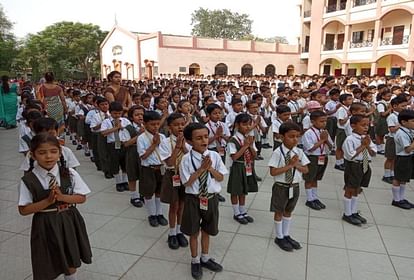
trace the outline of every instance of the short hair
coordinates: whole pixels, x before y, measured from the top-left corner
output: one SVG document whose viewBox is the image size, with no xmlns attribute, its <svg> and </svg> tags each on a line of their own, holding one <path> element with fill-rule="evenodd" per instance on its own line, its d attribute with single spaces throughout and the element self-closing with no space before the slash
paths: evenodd
<svg viewBox="0 0 414 280">
<path fill-rule="evenodd" d="M 42 114 L 38 111 L 29 111 L 31 112 L 27 113 L 27 117 L 26 119 L 27 123 L 30 123 L 35 121 L 36 120 L 41 118 L 42 116 Z"/>
<path fill-rule="evenodd" d="M 211 114 L 215 109 L 223 110 L 222 109 L 219 105 L 214 103 L 215 104 L 209 104 L 206 109 L 207 114 Z"/>
<path fill-rule="evenodd" d="M 154 99 L 154 104 L 156 105 L 160 103 L 161 99 L 166 99 L 162 96 L 159 96 Z"/>
<path fill-rule="evenodd" d="M 401 125 L 402 123 L 402 121 L 408 121 L 414 119 L 414 112 L 413 110 L 403 109 L 398 115 L 398 121 Z"/>
<path fill-rule="evenodd" d="M 73 90 L 72 96 L 80 96 L 81 95 L 81 91 L 79 90 Z"/>
<path fill-rule="evenodd" d="M 141 95 L 141 101 L 142 101 L 147 98 L 150 98 L 151 100 L 151 96 L 149 94 L 145 93 Z"/>
<path fill-rule="evenodd" d="M 184 137 L 187 141 L 192 141 L 192 137 L 193 131 L 202 129 L 206 129 L 208 132 L 208 128 L 203 124 L 195 122 L 188 124 L 184 129 L 183 133 Z"/>
<path fill-rule="evenodd" d="M 298 91 L 294 89 L 290 89 L 292 90 L 289 90 L 288 95 L 290 96 L 296 93 L 298 93 Z"/>
<path fill-rule="evenodd" d="M 397 96 L 391 100 L 391 106 L 398 105 L 402 103 L 407 102 L 406 96 L 402 95 L 398 95 L 400 96 Z"/>
<path fill-rule="evenodd" d="M 254 100 L 248 100 L 245 105 L 247 109 L 252 105 L 257 105 L 257 102 Z"/>
<path fill-rule="evenodd" d="M 135 105 L 131 107 L 128 111 L 128 117 L 131 121 L 133 119 L 133 115 L 135 110 L 143 110 L 145 113 L 145 111 L 144 107 L 143 107 L 139 105 Z"/>
<path fill-rule="evenodd" d="M 340 103 L 342 103 L 348 98 L 353 96 L 350 94 L 343 94 L 341 95 L 340 95 L 339 99 Z"/>
<path fill-rule="evenodd" d="M 246 113 L 242 113 L 238 115 L 237 115 L 235 119 L 234 124 L 242 123 L 246 123 L 252 121 L 252 117 L 248 114 Z"/>
<path fill-rule="evenodd" d="M 107 102 L 108 103 L 109 102 L 106 98 L 102 97 L 100 97 L 98 96 L 96 100 L 96 102 L 98 106 L 102 103 Z"/>
<path fill-rule="evenodd" d="M 367 110 L 367 108 L 364 104 L 357 102 L 356 103 L 352 103 L 349 110 L 350 110 L 351 113 L 355 111 L 360 109 Z"/>
<path fill-rule="evenodd" d="M 162 117 L 161 116 L 158 112 L 154 111 L 145 111 L 144 113 L 143 120 L 145 123 L 151 121 L 157 120 L 161 120 Z"/>
<path fill-rule="evenodd" d="M 283 103 L 286 102 L 288 102 L 288 99 L 285 97 L 279 97 L 278 99 L 277 97 L 276 104 L 278 106 Z"/>
<path fill-rule="evenodd" d="M 232 106 L 240 103 L 243 103 L 241 99 L 239 98 L 233 98 L 231 102 L 231 104 Z"/>
<path fill-rule="evenodd" d="M 59 125 L 58 125 L 57 121 L 51 118 L 44 117 L 40 117 L 42 118 L 36 119 L 33 123 L 33 129 L 35 134 L 39 134 L 39 133 L 48 131 L 53 129 L 54 130 L 58 130 Z"/>
<path fill-rule="evenodd" d="M 351 116 L 350 120 L 350 124 L 356 124 L 360 122 L 364 119 L 370 118 L 368 116 L 357 114 L 359 115 L 355 115 Z"/>
<path fill-rule="evenodd" d="M 336 94 L 340 95 L 340 90 L 337 88 L 333 88 L 328 92 L 329 96 L 338 95 Z"/>
<path fill-rule="evenodd" d="M 354 95 L 360 93 L 362 93 L 363 92 L 361 88 L 357 87 L 355 87 L 352 91 L 352 92 Z"/>
<path fill-rule="evenodd" d="M 166 120 L 167 121 L 167 125 L 173 124 L 172 123 L 172 122 L 178 119 L 183 118 L 184 120 L 184 116 L 182 114 L 178 113 L 173 113 L 169 115 Z"/>
<path fill-rule="evenodd" d="M 122 74 L 118 71 L 114 71 L 110 72 L 107 76 L 107 79 L 110 81 L 112 81 L 113 76 L 117 74 L 119 74 L 121 77 Z"/>
<path fill-rule="evenodd" d="M 123 111 L 123 107 L 121 103 L 114 101 L 115 102 L 111 102 L 109 106 L 109 112 L 118 111 L 116 112 Z"/>
<path fill-rule="evenodd" d="M 294 130 L 299 132 L 303 132 L 302 131 L 301 127 L 297 124 L 293 122 L 283 122 L 279 128 L 279 133 L 280 135 L 284 135 L 288 132 Z"/>
<path fill-rule="evenodd" d="M 325 117 L 327 116 L 326 113 L 321 110 L 319 110 L 311 112 L 310 117 L 311 120 L 316 120 L 316 119 L 321 117 Z"/>
<path fill-rule="evenodd" d="M 252 100 L 256 101 L 258 98 L 263 98 L 263 95 L 259 94 L 255 94 L 252 96 Z"/>
<path fill-rule="evenodd" d="M 281 105 L 276 108 L 276 112 L 278 115 L 284 113 L 291 112 L 291 110 L 289 106 L 285 105 Z"/>
<path fill-rule="evenodd" d="M 223 91 L 219 91 L 216 93 L 216 97 L 223 95 L 224 95 L 224 92 Z"/>
<path fill-rule="evenodd" d="M 368 97 L 370 95 L 372 95 L 372 92 L 368 91 L 364 91 L 363 93 L 362 91 L 361 98 L 362 99 Z"/>
</svg>

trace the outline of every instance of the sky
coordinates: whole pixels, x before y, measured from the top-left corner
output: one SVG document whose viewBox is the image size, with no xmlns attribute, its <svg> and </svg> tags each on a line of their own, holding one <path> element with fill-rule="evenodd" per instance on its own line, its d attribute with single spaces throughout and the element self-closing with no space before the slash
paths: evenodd
<svg viewBox="0 0 414 280">
<path fill-rule="evenodd" d="M 17 0 L 2 0 L 1 3 L 9 20 L 14 23 L 14 34 L 20 38 L 30 33 L 36 33 L 42 30 L 47 26 L 60 21 L 76 21 L 84 23 L 93 23 L 108 31 L 112 28 L 115 22 L 115 14 L 119 26 L 134 32 L 151 32 L 160 31 L 165 34 L 184 35 L 191 35 L 191 13 L 201 7 L 209 9 L 229 9 L 233 12 L 246 13 L 253 22 L 252 27 L 252 32 L 255 36 L 262 37 L 285 36 L 289 42 L 295 44 L 300 31 L 299 0 L 257 0 L 253 1 L 237 0 L 188 0 L 184 1 L 176 0 L 153 0 L 147 1 L 135 0 Z"/>
</svg>

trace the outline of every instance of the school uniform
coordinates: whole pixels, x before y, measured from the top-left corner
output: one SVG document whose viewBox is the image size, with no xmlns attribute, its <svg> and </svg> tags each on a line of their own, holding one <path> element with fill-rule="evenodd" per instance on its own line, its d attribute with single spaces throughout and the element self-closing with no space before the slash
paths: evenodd
<svg viewBox="0 0 414 280">
<path fill-rule="evenodd" d="M 272 115 L 272 133 L 275 134 L 279 134 L 279 129 L 281 125 L 283 122 L 277 117 L 277 113 L 275 111 Z M 282 140 L 277 138 L 274 135 L 273 137 L 273 150 L 274 150 L 280 146 L 282 144 Z"/>
<path fill-rule="evenodd" d="M 76 106 L 78 105 L 78 102 L 72 100 L 72 101 L 67 104 L 68 108 L 68 122 L 69 128 L 72 133 L 77 133 L 77 119 L 75 113 Z"/>
<path fill-rule="evenodd" d="M 262 145 L 261 141 L 262 133 L 261 129 L 260 129 L 256 126 L 253 130 L 252 136 L 256 137 L 255 138 L 255 143 L 257 150 L 257 155 L 260 156 L 261 152 Z M 253 122 L 254 122 L 259 118 L 260 123 L 261 127 L 266 128 L 267 128 L 267 124 L 266 123 L 261 115 L 253 115 L 249 113 L 249 114 L 252 118 Z"/>
<path fill-rule="evenodd" d="M 24 124 L 22 124 L 19 129 L 19 138 L 18 142 L 19 146 L 18 149 L 19 153 L 25 153 L 29 151 L 30 150 L 30 146 L 31 140 L 34 136 L 35 135 L 34 132 L 32 132 L 30 127 L 28 125 Z"/>
<path fill-rule="evenodd" d="M 285 173 L 275 176 L 273 176 L 274 182 L 272 189 L 272 194 L 270 206 L 270 211 L 273 212 L 285 212 L 283 211 L 292 212 L 295 208 L 296 204 L 299 197 L 299 184 L 302 180 L 302 173 L 295 168 L 291 169 L 292 175 L 292 181 L 287 183 Z M 282 143 L 278 148 L 274 150 L 268 164 L 269 167 L 280 168 L 286 166 L 286 156 L 291 158 L 296 154 L 299 158 L 299 162 L 303 165 L 308 165 L 310 161 L 302 150 L 296 147 L 290 150 Z"/>
<path fill-rule="evenodd" d="M 387 116 L 381 116 L 381 112 L 382 113 L 386 112 L 388 107 L 388 103 L 385 101 L 381 100 L 377 105 L 376 109 L 377 113 L 376 119 L 375 130 L 375 134 L 378 136 L 382 137 L 388 133 L 388 129 L 387 122 L 386 123 Z"/>
<path fill-rule="evenodd" d="M 309 172 L 303 175 L 303 179 L 306 181 L 318 181 L 322 180 L 324 174 L 328 163 L 329 146 L 325 143 L 313 151 L 309 150 L 313 148 L 314 144 L 320 141 L 320 135 L 322 130 L 312 127 L 304 133 L 302 138 L 303 144 L 303 149 L 310 162 L 309 167 L 308 165 Z M 331 145 L 333 145 L 333 141 L 328 134 L 328 140 Z"/>
<path fill-rule="evenodd" d="M 135 143 L 125 148 L 126 152 L 125 158 L 126 164 L 126 172 L 128 179 L 128 181 L 135 181 L 139 180 L 140 174 L 141 165 L 140 164 L 140 159 L 137 150 L 137 144 Z M 140 127 L 135 123 L 130 123 L 132 124 L 126 126 L 125 129 L 129 136 L 127 141 L 137 136 L 140 130 Z"/>
<path fill-rule="evenodd" d="M 348 116 L 349 109 L 348 107 L 342 106 L 338 109 L 337 114 L 337 125 L 336 142 L 336 146 L 337 148 L 341 148 L 347 136 L 351 135 L 352 133 L 352 129 L 350 125 L 349 114 Z M 342 125 L 338 122 L 347 118 L 347 122 L 343 125 Z"/>
<path fill-rule="evenodd" d="M 227 186 L 227 192 L 232 195 L 246 195 L 250 192 L 258 192 L 258 185 L 255 174 L 254 160 L 250 151 L 246 150 L 246 152 L 237 159 L 232 161 Z M 228 152 L 230 156 L 237 153 L 241 148 L 243 146 L 246 139 L 245 136 L 238 132 L 236 132 L 234 136 L 230 138 L 227 147 Z M 253 142 L 253 148 L 256 152 L 258 150 Z"/>
<path fill-rule="evenodd" d="M 308 130 L 311 126 L 310 114 L 308 113 L 306 113 L 302 121 L 302 125 L 303 131 L 304 131 Z M 303 140 L 303 137 L 302 138 Z"/>
<path fill-rule="evenodd" d="M 159 194 L 161 191 L 162 176 L 164 175 L 164 170 L 163 163 L 160 156 L 159 147 L 156 148 L 146 159 L 142 159 L 142 157 L 146 151 L 151 145 L 153 141 L 153 135 L 147 131 L 138 136 L 137 143 L 137 152 L 141 159 L 141 177 L 139 183 L 139 190 L 141 195 L 145 197 L 151 197 L 155 194 Z M 164 141 L 165 137 L 163 134 L 159 134 L 160 138 L 160 143 Z"/>
<path fill-rule="evenodd" d="M 33 215 L 31 231 L 31 255 L 33 274 L 33 280 L 55 279 L 61 274 L 69 274 L 69 267 L 78 268 L 83 263 L 90 264 L 92 255 L 84 220 L 77 209 L 75 205 L 69 205 L 61 202 L 57 202 L 38 212 Z M 50 178 L 47 173 L 50 173 L 54 176 L 63 194 L 75 194 L 86 195 L 91 192 L 88 187 L 76 171 L 69 168 L 70 177 L 62 177 L 57 163 L 52 169 L 48 171 L 37 165 L 21 179 L 19 190 L 19 195 L 18 206 L 24 206 L 38 202 L 48 197 L 50 192 L 49 187 Z M 66 210 L 58 212 L 58 208 L 62 210 Z"/>
<path fill-rule="evenodd" d="M 109 118 L 109 114 L 107 111 L 106 113 L 99 110 L 91 117 L 91 121 L 90 125 L 92 133 L 92 138 L 95 143 L 96 140 L 96 144 L 92 146 L 93 150 L 93 154 L 95 159 L 95 164 L 98 169 L 102 169 L 104 173 L 110 172 L 107 167 L 109 166 L 108 161 L 109 160 L 108 156 L 108 152 L 106 148 L 107 144 L 106 143 L 106 139 L 100 132 L 101 127 L 98 130 L 98 126 L 102 125 L 102 123 L 105 119 Z"/>
<path fill-rule="evenodd" d="M 395 134 L 390 131 L 389 131 L 386 137 L 385 152 L 385 156 L 387 159 L 394 160 L 396 156 L 396 150 L 394 138 Z M 387 126 L 388 127 L 395 127 L 400 125 L 398 121 L 398 112 L 393 112 L 386 118 Z"/>
<path fill-rule="evenodd" d="M 93 151 L 95 146 L 95 150 L 96 150 L 97 140 L 96 134 L 92 132 L 91 127 L 91 123 L 93 116 L 99 112 L 100 111 L 92 107 L 88 112 L 85 117 L 85 121 L 84 119 L 85 125 L 85 131 L 88 144 L 90 149 Z M 93 154 L 93 156 L 96 161 L 96 158 Z"/>
<path fill-rule="evenodd" d="M 206 125 L 209 131 L 209 138 L 215 137 L 218 128 L 222 126 L 222 135 L 227 137 L 231 136 L 230 132 L 228 128 L 224 123 L 220 121 L 216 122 L 212 122 L 211 119 Z M 225 153 L 226 143 L 227 145 L 226 140 L 222 139 L 218 140 L 215 140 L 208 145 L 209 150 L 218 152 L 221 157 L 223 162 L 225 163 L 226 154 Z"/>
<path fill-rule="evenodd" d="M 288 102 L 288 105 L 291 110 L 291 112 L 292 114 L 297 113 L 300 109 L 298 102 L 292 100 Z M 301 124 L 302 118 L 303 117 L 299 114 L 292 116 L 292 119 L 295 123 L 300 124 Z"/>
<path fill-rule="evenodd" d="M 336 134 L 337 130 L 337 123 L 336 112 L 328 115 L 327 116 L 327 123 L 326 128 L 331 138 L 331 139 L 335 139 Z M 327 102 L 327 103 L 325 106 L 325 111 L 331 111 L 335 110 L 337 105 L 339 102 L 331 100 Z"/>
<path fill-rule="evenodd" d="M 356 150 L 361 144 L 363 137 L 358 134 L 353 132 L 351 135 L 346 138 L 343 144 L 342 149 L 344 153 L 345 165 L 344 175 L 345 187 L 357 188 L 362 187 L 368 187 L 370 181 L 371 175 L 371 169 L 368 163 L 367 171 L 364 172 L 364 159 L 363 152 L 359 153 L 356 157 Z M 377 152 L 376 146 L 371 140 L 370 147 L 373 151 Z M 372 157 L 368 153 L 367 158 L 370 163 Z"/>
<path fill-rule="evenodd" d="M 85 118 L 89 111 L 93 109 L 93 106 L 89 104 L 84 104 L 81 102 L 76 106 L 75 110 L 75 114 L 78 118 L 77 123 L 77 133 L 79 137 L 83 137 L 81 138 L 87 142 L 87 143 L 90 142 L 90 127 L 86 124 L 85 119 Z M 78 116 L 83 116 L 84 118 L 83 119 Z"/>
<path fill-rule="evenodd" d="M 371 114 L 369 117 L 370 123 L 368 135 L 373 139 L 375 139 L 375 133 L 374 114 Z M 361 100 L 361 103 L 365 105 L 368 111 L 370 111 L 373 106 L 375 106 L 374 103 L 369 103 L 363 100 Z"/>
<path fill-rule="evenodd" d="M 118 174 L 120 169 L 121 169 L 124 174 L 126 171 L 126 163 L 125 161 L 126 151 L 123 143 L 129 140 L 129 132 L 124 128 L 132 123 L 128 119 L 121 117 L 119 120 L 121 124 L 121 128 L 118 132 L 119 136 L 119 143 L 117 143 L 115 132 L 110 133 L 106 136 L 108 153 L 109 153 L 109 160 L 110 158 L 108 169 L 111 174 L 114 175 Z M 115 121 L 111 116 L 102 122 L 101 128 L 101 132 L 110 129 L 114 128 Z"/>
<path fill-rule="evenodd" d="M 395 147 L 396 155 L 394 167 L 394 179 L 398 181 L 406 183 L 413 179 L 414 171 L 413 172 L 414 165 L 413 161 L 414 157 L 413 156 L 414 152 L 406 153 L 405 148 L 411 145 L 414 140 L 414 136 L 413 131 L 409 129 L 404 127 L 400 127 L 395 134 L 394 138 L 395 142 Z"/>
<path fill-rule="evenodd" d="M 229 113 L 226 117 L 226 122 L 225 120 L 226 127 L 228 127 L 230 129 L 234 129 L 234 124 L 236 117 L 240 114 L 242 113 L 240 112 L 238 113 L 233 111 Z"/>
<path fill-rule="evenodd" d="M 78 160 L 74 154 L 71 149 L 65 146 L 61 146 L 62 152 L 63 157 L 65 161 L 65 167 L 68 168 L 75 168 L 79 166 L 80 166 L 80 164 Z M 31 156 L 29 152 L 25 157 L 20 166 L 19 170 L 23 171 L 27 171 L 31 168 L 30 167 Z M 37 165 L 37 161 L 33 161 L 33 166 Z"/>
<path fill-rule="evenodd" d="M 185 194 L 184 211 L 182 217 L 181 231 L 187 235 L 193 235 L 199 232 L 200 228 L 209 235 L 214 236 L 218 234 L 218 228 L 219 212 L 218 205 L 219 203 L 217 194 L 219 194 L 221 190 L 220 182 L 216 181 L 212 175 L 208 173 L 207 176 L 207 182 L 208 200 L 204 206 L 207 207 L 207 210 L 200 209 L 200 187 L 199 180 L 195 180 L 192 185 L 185 188 Z M 227 174 L 227 170 L 220 156 L 217 152 L 207 150 L 202 154 L 193 150 L 184 155 L 180 164 L 180 172 L 181 182 L 185 185 L 193 173 L 200 168 L 204 156 L 209 156 L 212 162 L 212 166 L 215 170 L 224 175 Z"/>
</svg>

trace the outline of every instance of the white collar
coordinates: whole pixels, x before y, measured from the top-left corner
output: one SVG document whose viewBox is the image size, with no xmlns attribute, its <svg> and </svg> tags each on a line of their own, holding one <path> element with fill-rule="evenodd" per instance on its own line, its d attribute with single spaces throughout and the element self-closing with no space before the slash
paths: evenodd
<svg viewBox="0 0 414 280">
<path fill-rule="evenodd" d="M 56 163 L 54 167 L 50 170 L 47 170 L 42 167 L 38 164 L 35 165 L 34 168 L 39 175 L 43 178 L 47 178 L 48 177 L 48 173 L 50 173 L 54 175 L 56 178 L 59 174 L 59 167 L 57 163 Z"/>
<path fill-rule="evenodd" d="M 195 158 L 200 161 L 201 161 L 203 156 L 205 157 L 209 155 L 210 151 L 209 153 L 209 150 L 207 150 L 202 154 L 198 152 L 193 149 L 191 151 L 191 156 L 195 156 L 193 157 Z"/>
</svg>

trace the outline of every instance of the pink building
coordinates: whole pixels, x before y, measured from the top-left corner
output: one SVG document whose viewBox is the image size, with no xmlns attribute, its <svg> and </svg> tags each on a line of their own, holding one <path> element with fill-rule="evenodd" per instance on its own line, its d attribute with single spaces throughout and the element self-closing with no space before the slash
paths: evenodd
<svg viewBox="0 0 414 280">
<path fill-rule="evenodd" d="M 272 75 L 277 74 L 289 75 L 306 73 L 306 65 L 300 58 L 299 45 L 293 45 L 252 41 L 237 41 L 222 39 L 212 39 L 187 36 L 167 35 L 160 32 L 150 33 L 140 33 L 130 32 L 116 25 L 101 44 L 100 48 L 102 77 L 106 77 L 111 70 L 117 70 L 121 72 L 124 79 L 138 79 L 142 77 L 150 77 L 165 73 L 188 74 L 196 75 L 201 74 L 207 75 L 216 74 L 222 75 L 233 74 L 251 75 L 260 74 Z"/>
<path fill-rule="evenodd" d="M 355 75 L 414 75 L 414 1 L 408 0 L 303 0 L 301 6 L 302 33 L 301 38 L 301 58 L 307 65 L 307 74 L 321 74 L 338 75 L 342 74 Z"/>
</svg>

